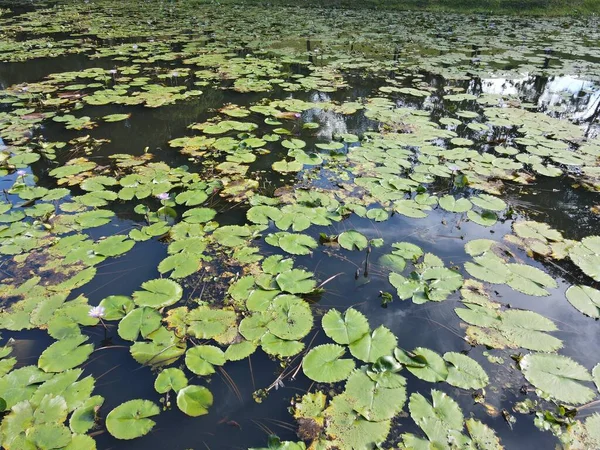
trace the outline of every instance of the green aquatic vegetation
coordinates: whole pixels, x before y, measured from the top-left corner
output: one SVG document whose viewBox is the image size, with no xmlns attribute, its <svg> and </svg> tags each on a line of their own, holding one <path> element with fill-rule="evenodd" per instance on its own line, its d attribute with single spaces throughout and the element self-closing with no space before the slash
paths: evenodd
<svg viewBox="0 0 600 450">
<path fill-rule="evenodd" d="M 327 336 L 339 344 L 348 345 L 359 340 L 363 336 L 369 332 L 369 325 L 367 319 L 364 315 L 352 308 L 348 308 L 343 315 L 335 309 L 332 309 L 323 316 L 322 323 L 323 329 Z"/>
<path fill-rule="evenodd" d="M 265 240 L 268 244 L 279 247 L 286 252 L 295 255 L 305 255 L 309 254 L 319 246 L 315 239 L 308 235 L 302 234 L 283 232 L 275 232 L 277 233 L 272 233 L 266 236 Z"/>
<path fill-rule="evenodd" d="M 476 283 L 471 283 L 461 291 L 465 308 L 456 308 L 455 312 L 461 319 L 469 325 L 466 330 L 467 339 L 474 345 L 480 344 L 499 349 L 520 347 L 532 350 L 551 352 L 560 349 L 563 345 L 561 340 L 546 333 L 558 330 L 556 325 L 548 319 L 532 311 L 513 309 L 501 309 L 501 305 L 490 300 L 480 284 Z"/>
<path fill-rule="evenodd" d="M 394 356 L 398 362 L 406 367 L 409 372 L 421 379 L 430 382 L 437 382 L 444 381 L 454 386 L 466 389 L 481 389 L 488 385 L 489 379 L 483 368 L 473 359 L 465 355 L 454 352 L 448 352 L 441 356 L 434 351 L 426 348 L 416 348 L 411 352 L 397 348 L 394 351 Z"/>
<path fill-rule="evenodd" d="M 341 247 L 347 250 L 362 250 L 366 249 L 368 245 L 368 241 L 366 237 L 362 234 L 354 230 L 350 230 L 341 233 L 338 237 L 338 242 Z"/>
<path fill-rule="evenodd" d="M 513 230 L 516 235 L 506 235 L 505 240 L 527 250 L 529 252 L 551 257 L 558 260 L 566 258 L 570 249 L 576 244 L 576 241 L 565 239 L 560 232 L 551 228 L 547 224 L 531 221 L 523 221 L 513 223 Z"/>
<path fill-rule="evenodd" d="M 600 424 L 600 414 L 594 413 L 586 418 L 585 420 L 577 421 L 568 428 L 566 433 L 560 436 L 561 441 L 573 448 L 592 448 L 600 444 L 600 436 L 598 432 Z"/>
<path fill-rule="evenodd" d="M 466 252 L 473 256 L 475 263 L 469 262 L 464 263 L 465 269 L 471 276 L 490 283 L 499 284 L 507 284 L 512 288 L 527 295 L 538 296 L 547 296 L 551 294 L 545 288 L 556 288 L 557 284 L 555 280 L 543 271 L 535 267 L 523 264 L 507 262 L 510 252 L 503 252 L 501 247 L 495 241 L 484 239 L 469 242 L 465 246 Z"/>
<path fill-rule="evenodd" d="M 465 421 L 463 413 L 457 402 L 443 392 L 436 390 L 431 390 L 431 404 L 423 395 L 416 393 L 411 395 L 409 403 L 409 410 L 412 418 L 425 435 L 426 439 L 407 433 L 403 434 L 403 448 L 420 448 L 433 445 L 442 448 L 450 448 L 457 443 L 466 448 L 486 448 L 498 450 L 503 448 L 494 431 L 484 424 L 474 419 L 469 419 Z M 462 433 L 465 426 L 468 436 Z"/>
<path fill-rule="evenodd" d="M 147 434 L 154 427 L 155 423 L 150 417 L 158 415 L 160 411 L 159 407 L 149 400 L 131 400 L 120 405 L 114 409 L 107 415 L 106 422 L 107 429 L 111 434 L 119 439 L 133 439 Z"/>
<path fill-rule="evenodd" d="M 600 237 L 596 236 L 588 236 L 572 247 L 569 251 L 569 257 L 584 273 L 592 278 L 596 281 L 600 281 Z"/>
<path fill-rule="evenodd" d="M 213 403 L 213 397 L 211 393 L 206 387 L 191 385 L 180 390 L 177 395 L 177 404 L 179 409 L 189 416 L 195 417 L 203 415 L 208 413 L 208 409 Z"/>
<path fill-rule="evenodd" d="M 7 80 L 0 93 L 0 175 L 7 186 L 0 209 L 1 327 L 16 335 L 15 356 L 0 349 L 0 405 L 7 408 L 0 431 L 5 447 L 94 448 L 93 438 L 84 434 L 103 429 L 122 439 L 144 435 L 154 427 L 158 396 L 105 413 L 91 377 L 78 380 L 84 366 L 96 374 L 90 351 L 102 344 L 94 331 L 119 334 L 135 362 L 157 372 L 155 387 L 167 408 L 175 396 L 179 412 L 192 416 L 209 414 L 219 395 L 193 383 L 194 374 L 206 377 L 230 364 L 262 351 L 282 366 L 280 382 L 305 374 L 333 399 L 317 391 L 293 402 L 299 437 L 318 448 L 429 447 L 502 448 L 492 429 L 472 418 L 465 421 L 459 407 L 436 392 L 431 405 L 401 374 L 464 389 L 487 389 L 490 380 L 474 355 L 421 347 L 402 351 L 404 330 L 396 328 L 395 303 L 387 306 L 385 327 L 370 328 L 368 318 L 353 308 L 330 309 L 329 283 L 364 264 L 353 305 L 374 294 L 370 289 L 388 276 L 401 298 L 412 298 L 411 313 L 423 310 L 422 302 L 446 300 L 460 287 L 464 304 L 456 309 L 470 344 L 545 352 L 581 378 L 581 370 L 552 353 L 562 347 L 553 322 L 536 313 L 493 302 L 479 283 L 463 279 L 454 264 L 480 280 L 536 296 L 554 295 L 559 273 L 566 276 L 568 302 L 585 314 L 597 318 L 595 241 L 585 224 L 594 224 L 589 208 L 555 208 L 578 228 L 564 228 L 538 199 L 569 194 L 569 204 L 588 198 L 580 192 L 599 190 L 597 127 L 583 112 L 596 90 L 593 22 L 569 19 L 526 22 L 517 18 L 472 16 L 467 27 L 448 29 L 447 23 L 464 23 L 465 17 L 373 10 L 368 22 L 359 10 L 294 8 L 221 5 L 216 15 L 213 5 L 120 4 L 109 13 L 103 0 L 94 4 L 69 3 L 50 9 L 35 7 L 16 16 L 1 16 L 0 60 L 7 62 Z M 451 243 L 465 218 L 496 233 L 513 217 L 513 233 L 498 239 L 467 241 L 468 261 L 455 254 Z M 524 374 L 543 396 L 562 401 L 553 390 L 555 360 L 545 363 L 535 353 L 521 359 Z M 55 339 L 39 350 L 39 367 L 22 368 L 19 330 L 34 330 Z M 161 273 L 141 280 L 124 295 L 112 295 L 106 276 L 125 281 L 142 256 Z M 565 428 L 560 440 L 593 449 L 596 415 Z M 395 425 L 406 426 L 401 411 L 410 392 L 410 414 L 428 439 L 405 433 L 401 442 Z M 30 61 L 36 68 L 23 84 L 8 61 Z M 578 93 L 556 87 L 564 74 L 577 75 Z M 313 346 L 309 333 L 322 331 L 336 343 Z M 273 439 L 268 448 L 303 448 L 307 445 Z M 54 60 L 73 70 L 48 74 L 45 63 Z M 587 378 L 564 390 L 588 395 Z M 102 283 L 105 294 L 97 309 L 94 294 Z M 192 136 L 176 136 L 176 131 L 190 124 Z M 383 239 L 367 239 L 366 223 Z M 413 234 L 414 219 L 421 219 L 423 229 Z M 518 297 L 519 307 L 538 299 Z M 429 248 L 449 242 L 448 252 Z M 303 268 L 284 254 L 298 255 Z M 52 137 L 55 133 L 79 135 L 75 138 Z M 502 386 L 510 392 L 515 374 Z M 571 271 L 567 257 L 582 271 Z"/>
<path fill-rule="evenodd" d="M 526 379 L 541 391 L 542 395 L 568 404 L 577 405 L 591 401 L 596 395 L 594 391 L 580 382 L 592 381 L 592 377 L 586 369 L 578 363 L 566 356 L 540 353 L 532 353 L 525 356 L 519 361 L 519 365 Z"/>
<path fill-rule="evenodd" d="M 343 358 L 346 351 L 343 346 L 332 344 L 323 344 L 312 349 L 305 357 L 303 361 L 303 368 L 304 372 L 307 376 L 315 381 L 329 383 L 344 380 L 349 376 L 355 365 L 352 359 Z"/>
<path fill-rule="evenodd" d="M 600 291 L 588 286 L 574 285 L 567 289 L 565 294 L 569 302 L 570 303 L 581 312 L 586 315 L 593 318 L 600 318 Z"/>
<path fill-rule="evenodd" d="M 131 114 L 112 114 L 104 116 L 103 115 L 103 120 L 107 122 L 117 122 L 126 120 L 131 117 Z"/>
<path fill-rule="evenodd" d="M 463 280 L 462 276 L 457 271 L 444 267 L 443 261 L 433 254 L 428 253 L 424 255 L 422 262 L 415 264 L 415 270 L 410 273 L 409 278 L 394 272 L 389 273 L 388 281 L 397 289 L 398 296 L 403 300 L 412 298 L 413 302 L 419 304 L 429 301 L 443 301 L 453 292 L 457 290 L 462 286 Z M 412 249 L 408 248 L 401 248 L 400 253 L 406 254 L 406 250 L 410 254 Z M 390 256 L 397 256 L 402 257 L 395 250 Z M 412 257 L 416 260 L 414 252 Z M 402 266 L 401 262 L 398 267 Z"/>
</svg>

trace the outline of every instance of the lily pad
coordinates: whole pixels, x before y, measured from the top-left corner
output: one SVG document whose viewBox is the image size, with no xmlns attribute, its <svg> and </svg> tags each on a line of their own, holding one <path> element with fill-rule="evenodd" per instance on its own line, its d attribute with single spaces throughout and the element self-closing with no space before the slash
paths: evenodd
<svg viewBox="0 0 600 450">
<path fill-rule="evenodd" d="M 144 282 L 141 286 L 144 290 L 142 291 L 135 291 L 132 296 L 136 304 L 143 307 L 150 307 L 158 309 L 163 307 L 172 305 L 181 299 L 183 292 L 183 290 L 179 284 L 174 281 L 166 279 L 155 279 Z"/>
<path fill-rule="evenodd" d="M 106 426 L 110 434 L 118 439 L 129 440 L 145 435 L 154 427 L 155 423 L 150 417 L 157 416 L 160 412 L 159 407 L 150 400 L 131 400 L 120 405 L 112 410 L 106 417 Z"/>
<path fill-rule="evenodd" d="M 349 250 L 364 250 L 368 245 L 368 241 L 366 237 L 362 234 L 356 231 L 352 230 L 341 233 L 338 238 L 338 242 L 342 248 Z"/>
<path fill-rule="evenodd" d="M 580 382 L 592 381 L 592 377 L 584 367 L 570 358 L 562 355 L 537 353 L 531 353 L 522 358 L 519 364 L 526 379 L 544 394 L 559 401 L 572 405 L 578 405 L 591 401 L 595 396 L 594 391 Z"/>
<path fill-rule="evenodd" d="M 341 381 L 347 378 L 354 368 L 355 364 L 353 360 L 341 358 L 346 353 L 343 346 L 332 344 L 324 344 L 315 347 L 309 351 L 303 360 L 302 364 L 303 370 L 306 376 L 311 379 L 318 382 L 331 383 Z"/>
<path fill-rule="evenodd" d="M 322 322 L 322 326 L 325 334 L 337 343 L 347 345 L 357 341 L 370 331 L 368 322 L 365 316 L 353 308 L 348 308 L 343 315 L 338 310 L 334 309 L 329 310 L 323 317 Z"/>
<path fill-rule="evenodd" d="M 208 410 L 213 403 L 213 395 L 206 387 L 191 385 L 179 390 L 177 397 L 177 404 L 179 409 L 189 416 L 196 417 L 203 415 L 208 414 Z"/>
<path fill-rule="evenodd" d="M 588 286 L 577 285 L 575 286 L 571 286 L 566 292 L 566 296 L 568 300 L 574 307 L 587 316 L 594 318 L 600 318 L 600 291 Z"/>
</svg>

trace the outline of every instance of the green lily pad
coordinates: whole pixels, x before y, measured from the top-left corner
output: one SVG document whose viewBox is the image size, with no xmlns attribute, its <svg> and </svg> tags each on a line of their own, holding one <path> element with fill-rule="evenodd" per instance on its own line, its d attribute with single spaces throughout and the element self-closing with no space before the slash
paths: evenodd
<svg viewBox="0 0 600 450">
<path fill-rule="evenodd" d="M 178 392 L 188 385 L 188 381 L 183 371 L 177 368 L 167 368 L 160 372 L 155 381 L 154 386 L 155 389 L 158 393 L 163 394 L 172 390 Z"/>
<path fill-rule="evenodd" d="M 381 357 L 392 354 L 393 350 L 397 344 L 397 340 L 395 335 L 390 330 L 383 326 L 380 326 L 371 333 L 364 334 L 361 338 L 351 343 L 349 347 L 351 354 L 358 359 L 367 362 L 374 363 Z"/>
<path fill-rule="evenodd" d="M 439 205 L 447 211 L 451 212 L 460 213 L 464 213 L 468 211 L 472 208 L 472 203 L 468 199 L 464 198 L 456 199 L 450 195 L 445 195 L 439 199 Z"/>
<path fill-rule="evenodd" d="M 213 403 L 213 397 L 211 392 L 206 387 L 191 385 L 179 390 L 177 397 L 177 404 L 179 409 L 186 414 L 193 417 L 197 417 L 203 415 L 208 414 L 208 410 Z"/>
<path fill-rule="evenodd" d="M 295 255 L 307 255 L 311 253 L 313 249 L 317 248 L 318 244 L 313 237 L 303 234 L 298 234 L 283 232 L 269 234 L 264 241 L 271 245 L 277 246 L 288 253 Z"/>
<path fill-rule="evenodd" d="M 303 359 L 302 367 L 306 376 L 311 379 L 318 382 L 331 383 L 341 381 L 347 378 L 354 368 L 355 364 L 353 360 L 349 359 L 341 359 L 345 352 L 344 346 L 332 344 L 325 344 L 313 347 Z"/>
<path fill-rule="evenodd" d="M 199 345 L 189 349 L 186 353 L 185 360 L 186 366 L 194 373 L 198 375 L 209 375 L 215 372 L 214 366 L 221 366 L 225 364 L 226 360 L 224 353 L 222 350 L 215 346 L 207 345 Z"/>
<path fill-rule="evenodd" d="M 364 250 L 368 245 L 368 241 L 366 237 L 357 231 L 352 230 L 341 233 L 338 238 L 338 242 L 342 248 L 349 250 Z"/>
<path fill-rule="evenodd" d="M 447 362 L 448 375 L 445 381 L 452 385 L 465 389 L 482 389 L 489 383 L 489 379 L 486 373 L 479 363 L 467 356 L 456 352 L 448 352 L 443 355 L 443 359 Z"/>
<path fill-rule="evenodd" d="M 292 294 L 300 294 L 312 292 L 316 286 L 316 282 L 313 277 L 313 273 L 300 269 L 292 269 L 278 274 L 275 279 L 277 284 L 282 291 L 291 293 Z"/>
<path fill-rule="evenodd" d="M 139 400 L 131 400 L 120 405 L 113 409 L 106 417 L 106 426 L 110 434 L 118 439 L 129 440 L 145 435 L 154 427 L 155 423 L 150 417 L 157 416 L 160 412 L 159 407 L 151 401 L 138 399 Z"/>
<path fill-rule="evenodd" d="M 158 309 L 166 306 L 170 306 L 180 300 L 183 294 L 183 290 L 179 284 L 174 281 L 166 279 L 155 279 L 144 282 L 141 286 L 144 290 L 142 291 L 135 291 L 132 296 L 136 304 L 143 307 L 150 307 Z"/>
<path fill-rule="evenodd" d="M 591 401 L 595 396 L 594 391 L 581 383 L 583 381 L 592 381 L 592 377 L 584 367 L 570 358 L 562 355 L 537 353 L 531 353 L 522 358 L 519 364 L 525 378 L 532 384 L 546 395 L 559 401 L 572 405 L 578 405 Z"/>
<path fill-rule="evenodd" d="M 161 317 L 160 313 L 153 308 L 147 307 L 142 307 L 131 310 L 119 323 L 118 328 L 118 335 L 123 339 L 131 341 L 136 341 L 140 335 L 144 339 L 160 327 L 162 317 Z"/>
<path fill-rule="evenodd" d="M 592 278 L 596 281 L 600 281 L 600 236 L 589 236 L 582 239 L 580 243 L 571 248 L 569 255 L 571 259 L 584 273 Z"/>
<path fill-rule="evenodd" d="M 568 300 L 574 307 L 587 316 L 594 318 L 600 318 L 600 291 L 588 286 L 576 285 L 578 286 L 571 286 L 566 292 L 566 296 Z"/>
<path fill-rule="evenodd" d="M 103 319 L 108 320 L 120 320 L 135 308 L 135 305 L 131 298 L 126 296 L 114 295 L 105 298 L 100 302 L 99 306 L 105 309 Z"/>
<path fill-rule="evenodd" d="M 87 399 L 79 408 L 75 409 L 69 421 L 69 427 L 74 433 L 85 434 L 96 424 L 96 415 L 98 408 L 104 403 L 104 398 L 98 395 Z"/>
<path fill-rule="evenodd" d="M 94 349 L 92 344 L 82 344 L 87 341 L 87 337 L 81 335 L 63 339 L 56 342 L 51 345 L 45 350 L 41 354 L 38 361 L 38 366 L 46 372 L 61 372 L 65 370 L 73 368 L 85 362 Z"/>
<path fill-rule="evenodd" d="M 338 310 L 334 309 L 329 310 L 323 317 L 322 322 L 322 326 L 325 334 L 337 343 L 347 345 L 357 341 L 370 331 L 369 325 L 367 319 L 364 315 L 352 308 L 348 308 L 343 315 Z"/>
</svg>

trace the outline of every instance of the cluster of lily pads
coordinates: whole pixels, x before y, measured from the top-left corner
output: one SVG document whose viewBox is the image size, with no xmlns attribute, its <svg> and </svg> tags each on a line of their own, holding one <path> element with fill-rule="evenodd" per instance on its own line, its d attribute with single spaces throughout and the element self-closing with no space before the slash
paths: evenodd
<svg viewBox="0 0 600 450">
<path fill-rule="evenodd" d="M 422 346 L 408 351 L 387 326 L 371 327 L 366 316 L 353 307 L 340 311 L 318 305 L 328 286 L 307 257 L 317 253 L 341 259 L 364 258 L 366 277 L 371 253 L 376 253 L 374 275 L 395 289 L 396 296 L 382 291 L 386 299 L 412 300 L 415 309 L 461 298 L 454 311 L 464 326 L 465 341 L 474 347 L 517 350 L 516 367 L 544 403 L 534 407 L 540 428 L 549 429 L 571 448 L 600 447 L 600 413 L 581 420 L 563 412 L 594 401 L 600 387 L 600 364 L 590 370 L 559 351 L 563 346 L 556 323 L 537 312 L 511 307 L 490 294 L 490 285 L 505 286 L 526 296 L 549 297 L 559 285 L 537 262 L 573 267 L 577 280 L 566 290 L 566 300 L 585 316 L 600 318 L 600 236 L 590 235 L 577 240 L 545 223 L 527 219 L 527 212 L 503 194 L 515 185 L 524 190 L 546 178 L 566 179 L 591 196 L 600 192 L 600 137 L 591 130 L 514 95 L 479 92 L 467 83 L 494 71 L 507 77 L 523 71 L 550 76 L 569 71 L 597 81 L 598 34 L 590 24 L 572 19 L 547 20 L 539 29 L 520 19 L 472 17 L 473 30 L 446 28 L 433 14 L 376 14 L 377 30 L 364 29 L 363 12 L 292 10 L 304 18 L 289 22 L 290 8 L 273 8 L 269 16 L 256 7 L 191 7 L 182 2 L 120 5 L 118 19 L 102 1 L 49 6 L 0 17 L 0 60 L 6 63 L 82 55 L 86 67 L 4 87 L 0 92 L 0 177 L 6 187 L 0 207 L 0 329 L 15 337 L 0 349 L 0 442 L 4 449 L 95 449 L 94 433 L 105 428 L 114 438 L 128 440 L 150 433 L 172 394 L 181 413 L 194 417 L 210 414 L 215 399 L 207 384 L 212 374 L 259 351 L 280 362 L 285 376 L 302 373 L 316 385 L 292 401 L 299 442 L 269 441 L 274 449 L 335 448 L 504 448 L 496 433 L 480 419 L 466 417 L 457 402 L 441 389 L 447 386 L 481 397 L 495 380 L 474 358 L 454 350 L 442 354 Z M 397 218 L 417 222 L 434 214 L 446 224 L 468 223 L 486 230 L 520 215 L 502 240 L 472 239 L 464 247 L 469 259 L 458 266 L 406 240 L 389 242 L 361 228 L 346 225 L 351 220 L 398 223 Z M 83 371 L 93 354 L 109 346 L 90 341 L 91 330 L 102 329 L 123 341 L 134 361 L 155 372 L 154 398 L 130 399 L 108 412 L 102 409 L 104 398 L 94 393 L 96 377 Z M 163 136 L 166 151 L 134 148 L 128 153 L 103 152 L 113 144 L 101 131 L 129 124 L 145 108 L 189 107 L 218 92 L 236 95 L 237 103 L 222 102 L 205 117 L 192 119 L 185 136 Z M 165 248 L 155 276 L 124 295 L 111 295 L 92 303 L 89 289 L 105 262 L 136 256 L 147 242 Z M 53 340 L 32 365 L 11 356 L 23 330 L 39 330 Z M 406 408 L 419 431 L 399 433 L 395 427 Z M 358 94 L 349 92 L 358 75 L 370 79 L 374 87 Z M 411 381 L 441 383 L 427 392 L 414 392 Z M 333 342 L 314 345 L 309 336 L 320 329 Z M 131 228 L 115 228 L 124 209 L 133 220 Z M 189 287 L 197 281 L 212 285 L 206 296 Z M 559 420 L 543 409 L 554 402 L 562 412 Z M 235 224 L 226 219 L 227 208 L 243 213 Z M 187 164 L 170 164 L 167 152 L 177 153 Z M 489 31 L 504 26 L 519 30 L 509 34 Z M 70 137 L 64 141 L 47 140 L 58 132 Z"/>
</svg>

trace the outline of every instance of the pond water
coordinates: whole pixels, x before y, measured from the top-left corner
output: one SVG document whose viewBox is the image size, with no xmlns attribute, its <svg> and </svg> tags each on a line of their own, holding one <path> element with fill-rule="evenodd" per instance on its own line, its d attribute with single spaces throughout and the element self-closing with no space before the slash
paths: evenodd
<svg viewBox="0 0 600 450">
<path fill-rule="evenodd" d="M 220 5 L 216 3 L 88 1 L 28 4 L 0 3 L 0 409 L 0 442 L 5 449 L 238 449 L 367 449 L 374 448 L 455 449 L 600 448 L 600 368 L 597 350 L 600 345 L 600 31 L 597 18 L 525 18 L 494 16 Z"/>
</svg>

